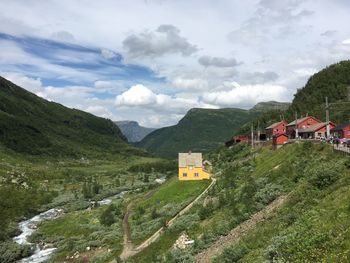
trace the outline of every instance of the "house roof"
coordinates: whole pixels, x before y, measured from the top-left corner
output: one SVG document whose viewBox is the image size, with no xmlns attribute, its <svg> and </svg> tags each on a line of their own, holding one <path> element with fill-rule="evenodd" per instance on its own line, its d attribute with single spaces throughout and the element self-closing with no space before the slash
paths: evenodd
<svg viewBox="0 0 350 263">
<path fill-rule="evenodd" d="M 312 118 L 314 117 L 308 116 L 306 117 L 305 117 L 298 119 L 297 120 L 298 123 L 302 122 L 307 119 L 311 117 Z M 286 126 L 290 126 L 295 125 L 295 120 L 291 122 Z"/>
<path fill-rule="evenodd" d="M 191 166 L 198 167 L 202 167 L 202 153 L 179 153 L 179 157 L 178 155 L 179 161 L 179 167 L 184 167 Z"/>
<path fill-rule="evenodd" d="M 280 124 L 281 123 L 285 122 L 286 121 L 282 121 L 274 123 L 264 129 L 271 129 Z"/>
<path fill-rule="evenodd" d="M 343 130 L 345 127 L 350 126 L 350 123 L 343 123 L 345 124 L 341 124 L 330 130 L 335 131 Z"/>
<path fill-rule="evenodd" d="M 314 125 L 304 128 L 302 128 L 298 129 L 298 132 L 301 133 L 310 132 L 314 132 L 327 125 L 327 123 L 325 122 L 321 122 L 323 123 L 318 123 Z"/>
</svg>

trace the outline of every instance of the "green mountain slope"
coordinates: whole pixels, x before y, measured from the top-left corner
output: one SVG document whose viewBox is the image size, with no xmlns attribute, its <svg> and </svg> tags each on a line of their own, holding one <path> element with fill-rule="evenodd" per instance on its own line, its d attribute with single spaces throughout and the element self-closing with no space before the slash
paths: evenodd
<svg viewBox="0 0 350 263">
<path fill-rule="evenodd" d="M 178 152 L 186 152 L 190 150 L 194 151 L 207 152 L 214 149 L 220 145 L 226 140 L 231 137 L 235 130 L 261 113 L 258 111 L 252 111 L 240 109 L 228 108 L 226 109 L 192 109 L 181 119 L 177 125 L 172 126 L 159 129 L 146 136 L 137 146 L 146 149 L 147 151 L 156 155 L 167 157 L 176 157 Z"/>
<path fill-rule="evenodd" d="M 266 127 L 275 122 L 280 121 L 283 117 L 289 122 L 295 120 L 295 112 L 297 112 L 299 117 L 302 116 L 311 115 L 321 120 L 325 121 L 325 97 L 327 97 L 330 104 L 330 120 L 338 124 L 350 121 L 350 61 L 343 61 L 332 65 L 311 76 L 303 88 L 299 89 L 295 95 L 293 101 L 287 109 L 279 108 L 272 108 L 253 120 L 256 128 L 258 121 L 262 130 Z M 244 133 L 249 132 L 252 123 L 248 123 L 242 126 L 238 133 Z"/>
<path fill-rule="evenodd" d="M 126 140 L 119 129 L 112 121 L 75 109 L 70 109 L 59 104 L 47 101 L 19 87 L 7 80 L 0 77 L 0 144 L 7 148 L 20 153 L 35 155 L 44 154 L 48 156 L 67 156 L 78 157 L 84 155 L 94 155 L 107 153 L 125 153 L 129 151 L 138 152 L 125 142 Z"/>
<path fill-rule="evenodd" d="M 216 185 L 202 200 L 167 229 L 160 239 L 127 262 L 154 262 L 157 254 L 157 262 L 204 262 L 196 260 L 197 255 L 206 250 L 237 226 L 239 230 L 237 235 L 215 247 L 210 257 L 210 262 L 239 262 L 244 263 L 283 262 L 348 262 L 350 245 L 349 222 L 350 174 L 348 157 L 334 152 L 328 144 L 307 142 L 296 144 L 289 144 L 273 151 L 271 145 L 253 150 L 248 145 L 240 144 L 228 149 L 224 147 L 209 155 L 217 180 Z M 281 198 L 286 201 L 280 203 L 270 216 L 263 216 L 258 224 L 245 224 L 257 213 Z M 174 249 L 174 243 L 184 231 L 194 243 L 185 249 Z"/>
<path fill-rule="evenodd" d="M 343 61 L 330 66 L 313 75 L 302 89 L 298 90 L 288 111 L 288 116 L 292 116 L 296 110 L 300 114 L 304 115 L 307 113 L 321 119 L 325 119 L 325 97 L 328 97 L 329 102 L 331 103 L 330 112 L 331 121 L 332 120 L 337 123 L 346 122 L 350 119 L 349 113 L 350 109 L 350 61 Z M 347 101 L 349 103 L 342 104 Z"/>
<path fill-rule="evenodd" d="M 251 110 L 252 111 L 264 111 L 264 112 L 272 110 L 284 110 L 288 109 L 288 107 L 292 104 L 287 102 L 267 101 L 269 102 L 261 102 L 256 104 Z"/>
</svg>

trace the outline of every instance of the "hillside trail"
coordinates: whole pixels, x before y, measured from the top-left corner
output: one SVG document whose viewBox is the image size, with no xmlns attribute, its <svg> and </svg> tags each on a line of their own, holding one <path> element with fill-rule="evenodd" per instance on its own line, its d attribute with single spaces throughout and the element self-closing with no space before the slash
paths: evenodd
<svg viewBox="0 0 350 263">
<path fill-rule="evenodd" d="M 129 219 L 131 208 L 133 204 L 133 202 L 130 202 L 127 206 L 125 214 L 123 220 L 123 250 L 120 256 L 120 257 L 122 260 L 127 258 L 131 256 L 132 254 L 133 248 L 134 248 L 131 237 L 131 230 L 129 222 Z"/>
<path fill-rule="evenodd" d="M 165 227 L 160 228 L 146 240 L 138 246 L 134 248 L 131 238 L 131 231 L 128 219 L 131 211 L 132 203 L 129 203 L 123 221 L 124 240 L 123 245 L 124 245 L 123 250 L 120 256 L 120 260 L 125 260 L 135 255 L 140 252 L 146 248 L 154 242 L 161 236 L 165 229 Z M 170 226 L 174 223 L 177 218 L 185 213 L 191 208 L 192 208 L 195 203 L 204 196 L 215 183 L 216 179 L 212 177 L 212 181 L 206 189 L 202 192 L 189 204 L 167 222 L 166 227 Z"/>
<path fill-rule="evenodd" d="M 236 227 L 231 230 L 228 235 L 220 237 L 216 242 L 206 249 L 200 253 L 195 257 L 195 263 L 210 263 L 213 257 L 224 251 L 224 248 L 230 245 L 233 245 L 239 242 L 242 237 L 248 232 L 253 229 L 260 223 L 271 217 L 273 213 L 283 205 L 288 198 L 288 195 L 282 195 L 276 199 L 262 210 L 256 213 L 249 219 L 240 224 Z"/>
</svg>

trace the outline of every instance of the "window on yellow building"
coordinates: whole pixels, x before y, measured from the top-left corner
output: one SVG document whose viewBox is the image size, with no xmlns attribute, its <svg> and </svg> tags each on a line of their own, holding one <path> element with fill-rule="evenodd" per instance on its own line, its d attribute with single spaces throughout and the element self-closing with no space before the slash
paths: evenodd
<svg viewBox="0 0 350 263">
<path fill-rule="evenodd" d="M 194 177 L 199 177 L 199 173 L 194 173 Z"/>
<path fill-rule="evenodd" d="M 183 177 L 187 177 L 187 173 L 183 173 Z"/>
</svg>

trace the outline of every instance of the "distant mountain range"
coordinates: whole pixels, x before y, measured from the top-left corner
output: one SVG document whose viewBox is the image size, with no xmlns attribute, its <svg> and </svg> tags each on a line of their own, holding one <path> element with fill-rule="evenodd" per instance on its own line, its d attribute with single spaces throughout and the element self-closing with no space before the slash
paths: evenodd
<svg viewBox="0 0 350 263">
<path fill-rule="evenodd" d="M 115 121 L 115 123 L 120 129 L 123 134 L 127 139 L 130 142 L 138 142 L 142 140 L 147 135 L 157 129 L 153 128 L 149 128 L 141 126 L 135 121 Z"/>
<path fill-rule="evenodd" d="M 58 156 L 62 157 L 66 156 L 75 157 L 98 155 L 107 156 L 107 154 L 120 154 L 124 155 L 137 154 L 141 154 L 140 150 L 132 147 L 126 141 L 126 139 L 118 127 L 110 120 L 98 117 L 82 111 L 65 107 L 60 104 L 48 101 L 33 94 L 5 79 L 0 76 L 0 146 L 22 154 L 53 156 Z"/>
<path fill-rule="evenodd" d="M 207 152 L 216 148 L 229 138 L 244 124 L 250 121 L 260 115 L 265 110 L 265 106 L 272 106 L 268 103 L 259 106 L 250 110 L 239 109 L 235 108 L 217 109 L 202 109 L 196 108 L 189 110 L 185 116 L 175 125 L 159 129 L 149 134 L 140 142 L 135 145 L 140 147 L 155 155 L 171 158 L 175 158 L 178 152 L 196 151 Z"/>
</svg>

